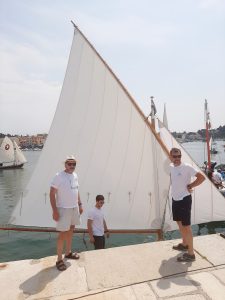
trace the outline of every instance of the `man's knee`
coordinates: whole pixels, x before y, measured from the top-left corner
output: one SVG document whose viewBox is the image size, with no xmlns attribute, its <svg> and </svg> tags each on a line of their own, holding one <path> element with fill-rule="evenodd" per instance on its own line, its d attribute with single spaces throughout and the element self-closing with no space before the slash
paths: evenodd
<svg viewBox="0 0 225 300">
<path fill-rule="evenodd" d="M 183 225 L 183 230 L 186 234 L 187 233 L 191 232 L 191 226 L 189 225 Z"/>
<path fill-rule="evenodd" d="M 58 236 L 58 240 L 64 240 L 66 238 L 67 232 L 68 231 L 62 231 L 64 232 L 59 232 Z"/>
</svg>

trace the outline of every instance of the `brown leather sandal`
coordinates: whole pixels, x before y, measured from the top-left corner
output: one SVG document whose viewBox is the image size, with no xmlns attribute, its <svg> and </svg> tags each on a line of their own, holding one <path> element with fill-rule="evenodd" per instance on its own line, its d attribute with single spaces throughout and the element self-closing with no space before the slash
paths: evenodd
<svg viewBox="0 0 225 300">
<path fill-rule="evenodd" d="M 191 262 L 195 261 L 196 258 L 194 254 L 193 255 L 187 254 L 189 253 L 184 253 L 183 255 L 177 258 L 177 261 L 180 262 Z"/>
<path fill-rule="evenodd" d="M 179 245 L 174 245 L 172 248 L 172 249 L 180 251 L 187 251 L 188 249 L 188 245 L 186 245 L 186 246 L 181 243 L 177 244 Z"/>
<path fill-rule="evenodd" d="M 56 262 L 56 266 L 59 271 L 63 271 L 67 269 L 67 268 L 64 262 L 62 261 L 64 260 L 61 260 Z"/>
<path fill-rule="evenodd" d="M 65 258 L 70 259 L 79 259 L 80 257 L 78 253 L 76 252 L 72 253 L 71 251 L 68 255 L 65 255 Z"/>
</svg>

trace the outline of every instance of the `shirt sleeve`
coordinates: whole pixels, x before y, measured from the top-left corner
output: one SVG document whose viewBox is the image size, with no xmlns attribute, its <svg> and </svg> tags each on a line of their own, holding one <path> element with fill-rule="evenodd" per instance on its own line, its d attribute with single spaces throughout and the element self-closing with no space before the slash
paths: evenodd
<svg viewBox="0 0 225 300">
<path fill-rule="evenodd" d="M 91 209 L 88 213 L 88 219 L 89 219 L 93 221 L 94 217 L 93 209 L 92 211 Z"/>
<path fill-rule="evenodd" d="M 58 174 L 56 174 L 52 180 L 50 186 L 55 188 L 58 189 L 60 184 L 60 178 Z"/>
<path fill-rule="evenodd" d="M 196 174 L 200 171 L 196 169 L 192 166 L 190 165 L 189 165 L 187 165 L 189 169 L 190 174 L 192 177 L 196 176 Z"/>
</svg>

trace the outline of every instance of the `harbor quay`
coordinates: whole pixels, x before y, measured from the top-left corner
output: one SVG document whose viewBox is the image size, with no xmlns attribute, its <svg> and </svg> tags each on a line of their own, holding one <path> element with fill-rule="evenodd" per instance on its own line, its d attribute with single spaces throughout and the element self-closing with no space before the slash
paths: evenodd
<svg viewBox="0 0 225 300">
<path fill-rule="evenodd" d="M 177 262 L 177 257 L 182 254 L 172 249 L 172 245 L 178 244 L 179 240 L 171 240 L 98 250 L 82 252 L 79 260 L 66 260 L 67 270 L 62 272 L 58 271 L 55 266 L 56 256 L 47 257 L 39 259 L 31 259 L 4 263 L 0 264 L 0 278 L 1 300 L 27 299 L 60 300 L 78 299 L 97 300 L 118 300 L 126 299 L 132 300 L 143 299 L 157 300 L 155 299 L 198 300 L 208 299 L 225 300 L 225 239 L 219 234 L 200 236 L 194 238 L 194 247 L 197 261 L 185 263 Z"/>
</svg>

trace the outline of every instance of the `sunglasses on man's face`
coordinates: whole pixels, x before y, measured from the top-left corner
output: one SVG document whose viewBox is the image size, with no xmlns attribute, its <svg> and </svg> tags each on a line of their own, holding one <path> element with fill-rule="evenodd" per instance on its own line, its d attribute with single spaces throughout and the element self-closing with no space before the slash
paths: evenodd
<svg viewBox="0 0 225 300">
<path fill-rule="evenodd" d="M 69 163 L 67 162 L 68 167 L 69 166 L 71 166 L 75 167 L 76 165 L 76 163 Z"/>
<path fill-rule="evenodd" d="M 172 157 L 176 159 L 177 158 L 181 158 L 181 155 L 172 155 Z"/>
</svg>

